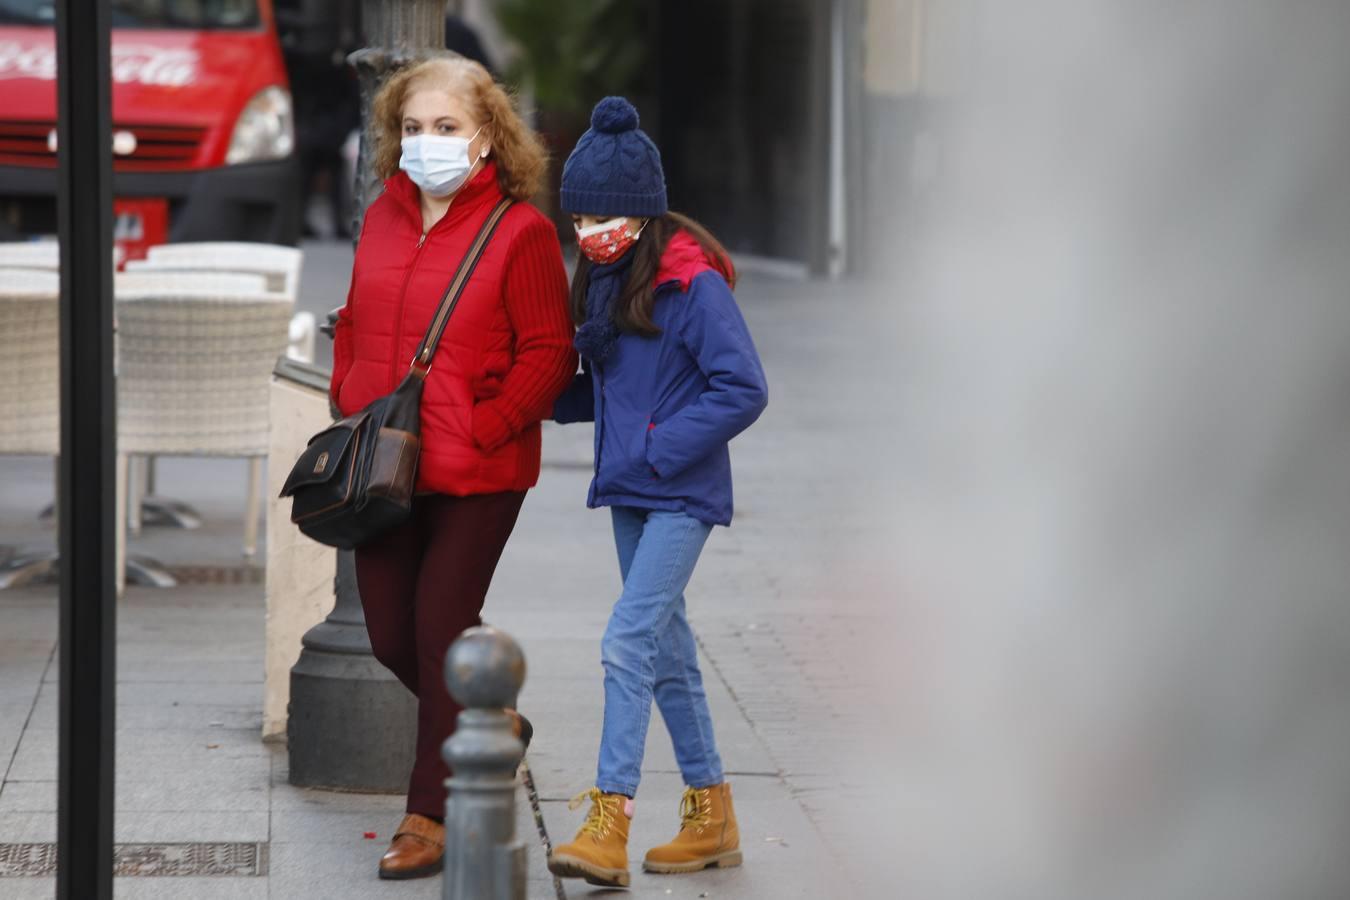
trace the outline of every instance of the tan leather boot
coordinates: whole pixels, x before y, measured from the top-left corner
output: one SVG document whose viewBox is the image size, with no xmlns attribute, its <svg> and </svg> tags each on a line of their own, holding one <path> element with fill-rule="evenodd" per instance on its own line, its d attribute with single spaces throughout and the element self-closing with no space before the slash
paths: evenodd
<svg viewBox="0 0 1350 900">
<path fill-rule="evenodd" d="M 444 851 L 444 825 L 424 816 L 409 813 L 402 820 L 388 850 L 379 863 L 379 879 L 399 880 L 421 878 L 437 874 L 442 870 Z"/>
<path fill-rule="evenodd" d="M 585 821 L 573 842 L 555 847 L 549 857 L 547 868 L 558 877 L 579 877 L 591 884 L 610 887 L 627 887 L 630 883 L 627 849 L 630 819 L 624 809 L 629 799 L 623 795 L 604 793 L 594 788 L 574 798 L 570 805 L 573 809 L 589 798 L 592 804 Z"/>
<path fill-rule="evenodd" d="M 680 804 L 681 829 L 673 842 L 649 850 L 644 860 L 644 870 L 653 873 L 681 873 L 699 871 L 709 867 L 727 868 L 742 865 L 742 855 L 739 849 L 739 835 L 729 783 L 725 783 L 701 789 L 687 788 Z"/>
</svg>

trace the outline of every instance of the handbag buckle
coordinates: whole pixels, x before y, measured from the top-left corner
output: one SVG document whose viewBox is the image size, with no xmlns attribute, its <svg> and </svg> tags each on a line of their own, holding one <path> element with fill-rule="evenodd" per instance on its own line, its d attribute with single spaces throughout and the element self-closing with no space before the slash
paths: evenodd
<svg viewBox="0 0 1350 900">
<path fill-rule="evenodd" d="M 429 375 L 431 368 L 429 357 L 429 350 L 424 349 L 415 356 L 410 363 L 410 370 L 420 378 L 424 379 Z"/>
</svg>

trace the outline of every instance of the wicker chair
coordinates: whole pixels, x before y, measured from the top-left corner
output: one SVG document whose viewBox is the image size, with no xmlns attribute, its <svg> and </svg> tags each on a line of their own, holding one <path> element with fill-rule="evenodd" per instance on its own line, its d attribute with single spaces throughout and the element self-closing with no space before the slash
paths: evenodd
<svg viewBox="0 0 1350 900">
<path fill-rule="evenodd" d="M 48 278 L 58 276 L 58 270 L 55 268 L 6 262 L 0 257 L 0 282 L 7 280 L 24 276 L 42 276 Z"/>
<path fill-rule="evenodd" d="M 59 277 L 55 271 L 0 268 L 0 454 L 58 456 L 60 443 L 59 352 Z M 125 501 L 124 484 L 119 478 L 116 545 L 118 556 L 118 593 L 129 571 L 134 582 L 171 587 L 176 581 L 151 560 L 139 557 L 127 558 L 122 505 Z M 0 589 L 57 575 L 58 552 L 54 549 L 40 553 L 10 554 L 0 573 Z M 44 517 L 54 515 L 54 506 L 44 512 Z"/>
<path fill-rule="evenodd" d="M 161 294 L 174 291 L 183 290 L 193 293 L 204 291 L 222 291 L 228 294 L 248 294 L 269 295 L 266 278 L 260 274 L 236 272 L 139 269 L 134 271 L 126 271 L 115 275 L 114 286 L 115 295 L 119 297 L 125 294 L 140 294 L 146 292 Z"/>
<path fill-rule="evenodd" d="M 291 303 L 284 295 L 260 291 L 255 280 L 253 290 L 193 286 L 198 275 L 176 287 L 140 286 L 129 280 L 118 285 L 117 310 L 119 350 L 119 444 L 122 454 L 143 456 L 176 455 L 249 458 L 250 470 L 245 523 L 244 554 L 256 553 L 262 466 L 268 449 L 270 373 L 286 345 Z"/>
<path fill-rule="evenodd" d="M 0 268 L 0 455 L 41 455 L 55 459 L 59 451 L 59 280 L 55 272 Z M 57 557 L 55 550 L 33 553 L 16 553 L 10 549 L 0 570 L 0 589 L 13 586 L 54 573 Z"/>
<path fill-rule="evenodd" d="M 59 244 L 54 240 L 42 240 L 38 241 L 10 241 L 0 242 L 0 267 L 17 267 L 42 269 L 55 271 L 59 269 Z M 113 252 L 114 265 L 120 264 L 124 256 L 122 248 L 115 246 Z"/>
<path fill-rule="evenodd" d="M 177 272 L 195 276 L 205 273 L 248 273 L 265 277 L 268 289 L 289 297 L 293 304 L 298 294 L 303 255 L 301 251 L 290 246 L 245 242 L 191 242 L 160 245 L 150 248 L 145 259 L 126 262 L 125 271 L 130 274 L 150 272 Z M 155 497 L 156 463 L 152 457 L 137 462 L 137 486 L 152 496 L 147 503 L 132 503 L 132 510 L 152 524 L 165 524 L 192 528 L 201 521 L 187 505 Z M 302 312 L 293 315 L 286 355 L 312 362 L 314 356 L 315 326 L 312 314 Z M 132 518 L 133 531 L 139 528 L 139 519 Z"/>
<path fill-rule="evenodd" d="M 269 290 L 279 291 L 293 299 L 298 295 L 303 253 L 297 248 L 273 244 L 238 242 L 200 242 L 157 245 L 149 249 L 145 260 L 127 262 L 126 271 L 143 271 L 150 269 L 192 271 L 222 271 L 260 274 L 267 278 Z"/>
<path fill-rule="evenodd" d="M 115 291 L 118 296 L 145 292 L 162 293 L 185 289 L 189 292 L 208 291 L 223 291 L 229 294 L 263 294 L 267 292 L 266 279 L 261 275 L 240 273 L 142 269 L 116 275 Z M 193 529 L 201 525 L 201 516 L 190 504 L 155 495 L 154 464 L 152 457 L 128 455 L 128 526 L 132 534 L 140 534 L 143 524 L 164 525 Z"/>
</svg>

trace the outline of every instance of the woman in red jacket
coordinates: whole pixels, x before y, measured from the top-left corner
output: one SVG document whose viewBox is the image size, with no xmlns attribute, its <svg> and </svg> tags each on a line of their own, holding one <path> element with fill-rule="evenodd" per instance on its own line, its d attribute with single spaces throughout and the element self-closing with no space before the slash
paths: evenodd
<svg viewBox="0 0 1350 900">
<path fill-rule="evenodd" d="M 411 878 L 434 874 L 442 867 L 446 768 L 439 748 L 452 731 L 459 710 L 446 690 L 441 667 L 448 647 L 462 631 L 476 624 L 498 559 L 515 523 L 527 489 L 536 483 L 540 469 L 540 423 L 576 369 L 566 275 L 555 228 L 525 201 L 537 191 L 547 162 L 539 140 L 520 120 L 508 97 L 479 64 L 463 59 L 425 61 L 390 78 L 374 102 L 375 170 L 388 181 L 365 215 L 348 297 L 336 327 L 331 395 L 342 415 L 352 414 L 393 389 L 405 373 L 455 271 L 488 214 L 504 195 L 519 201 L 508 210 L 459 301 L 433 360 L 421 403 L 422 446 L 413 516 L 407 524 L 355 550 L 357 579 L 374 654 L 418 697 L 418 736 L 405 817 L 380 865 L 381 878 Z"/>
</svg>

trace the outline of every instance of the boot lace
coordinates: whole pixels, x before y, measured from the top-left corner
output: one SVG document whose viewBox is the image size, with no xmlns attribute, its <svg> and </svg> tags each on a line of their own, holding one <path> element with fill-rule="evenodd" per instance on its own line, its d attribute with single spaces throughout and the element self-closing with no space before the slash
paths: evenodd
<svg viewBox="0 0 1350 900">
<path fill-rule="evenodd" d="M 576 809 L 589 799 L 592 805 L 578 835 L 587 835 L 597 839 L 607 837 L 615 822 L 615 810 L 610 808 L 617 805 L 612 798 L 607 799 L 598 788 L 592 788 L 574 797 L 569 803 L 569 809 Z"/>
<path fill-rule="evenodd" d="M 679 809 L 682 823 L 681 830 L 694 829 L 700 832 L 710 824 L 712 811 L 711 807 L 710 788 L 701 789 L 687 788 L 682 797 Z"/>
</svg>

